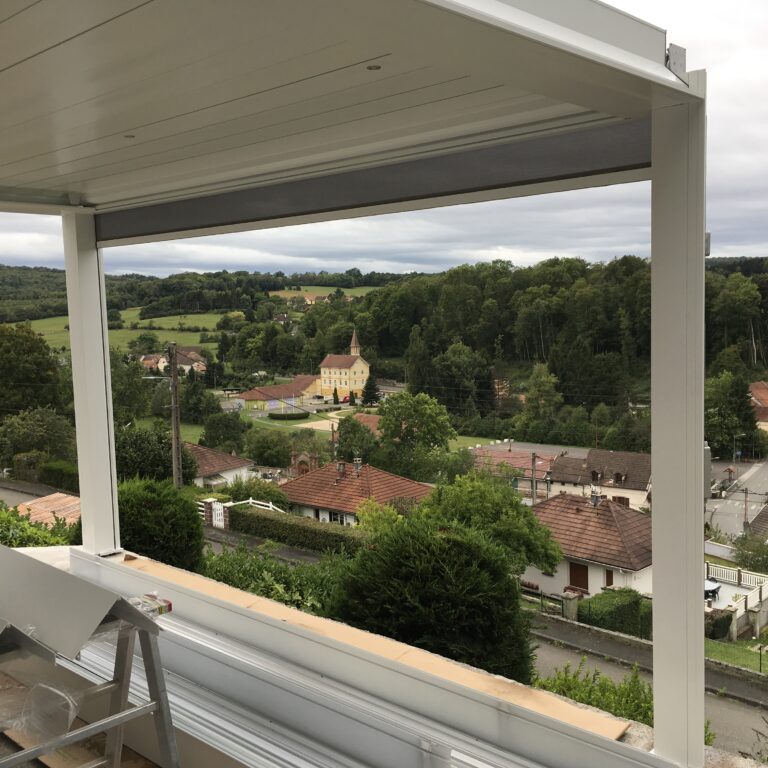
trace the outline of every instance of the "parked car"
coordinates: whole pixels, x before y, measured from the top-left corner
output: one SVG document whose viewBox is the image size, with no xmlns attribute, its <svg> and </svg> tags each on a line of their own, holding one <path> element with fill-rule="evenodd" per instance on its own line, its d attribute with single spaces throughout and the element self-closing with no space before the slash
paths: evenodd
<svg viewBox="0 0 768 768">
<path fill-rule="evenodd" d="M 345 396 L 339 401 L 342 403 L 349 403 L 350 398 L 349 398 L 348 394 L 347 396 Z"/>
</svg>

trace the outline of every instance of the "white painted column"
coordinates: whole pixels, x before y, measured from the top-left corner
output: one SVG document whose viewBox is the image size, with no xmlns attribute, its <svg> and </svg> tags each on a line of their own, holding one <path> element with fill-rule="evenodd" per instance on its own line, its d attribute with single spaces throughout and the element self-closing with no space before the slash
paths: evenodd
<svg viewBox="0 0 768 768">
<path fill-rule="evenodd" d="M 652 423 L 654 702 L 655 752 L 681 766 L 701 768 L 704 760 L 703 495 L 704 264 L 705 210 L 705 102 L 658 108 L 653 112 L 652 189 Z M 704 93 L 704 72 L 691 74 L 692 91 Z"/>
<path fill-rule="evenodd" d="M 62 217 L 72 362 L 83 541 L 84 550 L 102 556 L 120 549 L 108 336 L 106 313 L 106 299 L 102 256 L 96 246 L 93 215 L 80 213 L 64 213 Z"/>
</svg>

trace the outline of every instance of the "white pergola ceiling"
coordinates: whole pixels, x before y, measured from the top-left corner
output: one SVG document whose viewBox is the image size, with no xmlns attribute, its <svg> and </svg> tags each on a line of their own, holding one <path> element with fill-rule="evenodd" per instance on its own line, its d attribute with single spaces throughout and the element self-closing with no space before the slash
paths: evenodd
<svg viewBox="0 0 768 768">
<path fill-rule="evenodd" d="M 687 86 L 664 67 L 664 32 L 591 0 L 575 0 L 565 9 L 550 1 L 509 4 L 488 0 L 425 2 L 421 0 L 141 0 L 5 0 L 0 15 L 0 206 L 79 205 L 95 208 L 100 241 L 118 241 L 412 200 L 422 200 L 486 188 L 507 188 L 557 179 L 581 179 L 586 186 L 601 174 L 642 169 L 650 166 L 650 108 L 687 98 Z"/>
</svg>

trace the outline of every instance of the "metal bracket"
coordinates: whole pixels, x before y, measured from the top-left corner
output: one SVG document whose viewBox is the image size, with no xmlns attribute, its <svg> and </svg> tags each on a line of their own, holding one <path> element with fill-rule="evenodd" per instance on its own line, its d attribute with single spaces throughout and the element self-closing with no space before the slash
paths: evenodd
<svg viewBox="0 0 768 768">
<path fill-rule="evenodd" d="M 682 81 L 688 84 L 688 76 L 686 66 L 686 49 L 680 46 L 670 44 L 667 49 L 665 60 L 665 66 Z"/>
</svg>

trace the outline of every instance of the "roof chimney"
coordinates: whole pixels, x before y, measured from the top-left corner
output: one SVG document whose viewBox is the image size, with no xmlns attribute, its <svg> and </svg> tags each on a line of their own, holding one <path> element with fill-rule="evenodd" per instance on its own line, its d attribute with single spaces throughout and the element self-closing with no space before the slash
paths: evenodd
<svg viewBox="0 0 768 768">
<path fill-rule="evenodd" d="M 353 458 L 354 466 L 357 477 L 359 477 L 361 472 L 362 464 L 362 458 L 358 457 Z"/>
<path fill-rule="evenodd" d="M 601 500 L 601 495 L 597 487 L 593 485 L 591 488 L 591 503 L 593 507 L 597 507 Z"/>
<path fill-rule="evenodd" d="M 345 462 L 341 461 L 339 461 L 336 466 L 337 470 L 339 476 L 343 476 L 345 473 Z"/>
</svg>

